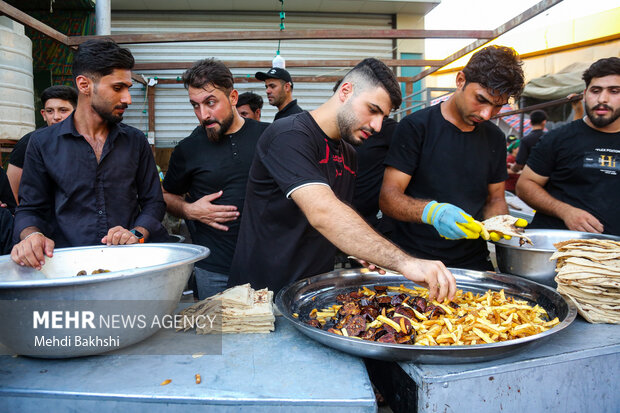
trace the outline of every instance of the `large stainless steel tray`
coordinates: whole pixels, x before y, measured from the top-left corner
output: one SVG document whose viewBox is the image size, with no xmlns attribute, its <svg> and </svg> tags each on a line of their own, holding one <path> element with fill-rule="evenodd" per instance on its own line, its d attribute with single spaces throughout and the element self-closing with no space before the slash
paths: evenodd
<svg viewBox="0 0 620 413">
<path fill-rule="evenodd" d="M 537 343 L 569 326 L 576 316 L 578 310 L 553 289 L 522 278 L 505 274 L 494 274 L 476 271 L 451 268 L 459 288 L 468 291 L 483 293 L 489 289 L 498 291 L 503 289 L 507 295 L 541 305 L 548 313 L 551 318 L 557 317 L 561 320 L 557 326 L 543 333 L 528 337 L 492 344 L 485 344 L 469 346 L 439 346 L 429 347 L 400 344 L 380 343 L 340 336 L 310 326 L 305 323 L 312 308 L 322 308 L 335 304 L 337 294 L 353 291 L 363 286 L 388 285 L 411 287 L 415 284 L 396 274 L 381 275 L 376 272 L 363 273 L 359 269 L 334 271 L 301 280 L 282 289 L 276 297 L 276 306 L 285 318 L 302 333 L 323 344 L 357 356 L 390 361 L 411 361 L 424 363 L 441 364 L 466 363 L 491 360 L 503 357 Z M 292 313 L 297 313 L 299 318 L 293 317 Z"/>
</svg>

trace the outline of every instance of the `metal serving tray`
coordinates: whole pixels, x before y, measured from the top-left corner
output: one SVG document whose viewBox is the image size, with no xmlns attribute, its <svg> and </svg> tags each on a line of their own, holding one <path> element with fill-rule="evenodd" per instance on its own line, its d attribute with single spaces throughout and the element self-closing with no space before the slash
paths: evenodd
<svg viewBox="0 0 620 413">
<path fill-rule="evenodd" d="M 436 364 L 468 363 L 498 359 L 537 343 L 569 326 L 576 316 L 578 310 L 558 293 L 549 287 L 515 276 L 451 268 L 460 289 L 477 293 L 483 293 L 490 289 L 496 291 L 503 289 L 507 295 L 541 305 L 548 313 L 550 318 L 559 317 L 560 323 L 548 331 L 528 337 L 491 344 L 485 344 L 466 346 L 423 346 L 372 342 L 333 334 L 307 325 L 308 315 L 313 308 L 323 308 L 336 304 L 336 295 L 355 291 L 363 286 L 384 285 L 414 287 L 414 283 L 397 274 L 380 275 L 376 272 L 363 272 L 359 269 L 334 271 L 298 281 L 283 288 L 276 297 L 276 305 L 286 320 L 293 324 L 300 332 L 323 344 L 357 356 L 390 361 L 409 361 Z M 297 313 L 299 318 L 293 317 L 292 313 Z"/>
</svg>

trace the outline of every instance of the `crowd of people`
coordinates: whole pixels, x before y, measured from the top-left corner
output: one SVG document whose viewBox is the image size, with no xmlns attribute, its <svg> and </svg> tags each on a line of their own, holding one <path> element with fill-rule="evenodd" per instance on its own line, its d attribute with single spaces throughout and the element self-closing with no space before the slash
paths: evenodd
<svg viewBox="0 0 620 413">
<path fill-rule="evenodd" d="M 186 221 L 193 242 L 210 248 L 210 255 L 195 265 L 196 294 L 201 300 L 231 286 L 248 282 L 256 289 L 267 287 L 275 291 L 298 279 L 332 270 L 337 251 L 354 256 L 370 268 L 389 268 L 430 289 L 430 294 L 441 299 L 455 295 L 456 283 L 447 266 L 484 270 L 492 270 L 481 220 L 509 212 L 503 191 L 512 190 L 537 211 L 531 227 L 559 228 L 620 235 L 620 218 L 615 207 L 620 188 L 620 59 L 613 57 L 597 61 L 583 74 L 585 117 L 545 133 L 546 114 L 538 110 L 530 114 L 533 131 L 523 139 L 510 142 L 491 120 L 510 99 L 519 96 L 525 84 L 521 60 L 512 48 L 491 45 L 476 52 L 456 77 L 456 91 L 443 103 L 416 112 L 397 122 L 388 115 L 402 104 L 401 88 L 392 70 L 375 58 L 364 59 L 336 84 L 333 95 L 318 108 L 305 112 L 293 97 L 293 79 L 287 70 L 275 67 L 254 76 L 265 85 L 268 103 L 278 109 L 273 123 L 260 122 L 263 99 L 254 92 L 237 93 L 231 71 L 217 59 L 202 59 L 184 72 L 182 80 L 199 125 L 174 148 L 162 183 L 144 133 L 121 122 L 131 99 L 133 55 L 109 40 L 90 40 L 81 44 L 74 55 L 73 72 L 76 87 L 52 86 L 41 95 L 46 126 L 23 137 L 13 150 L 7 173 L 0 176 L 2 248 L 18 264 L 40 269 L 55 248 L 98 244 L 117 245 L 166 241 L 168 234 L 161 222 L 166 212 Z"/>
</svg>

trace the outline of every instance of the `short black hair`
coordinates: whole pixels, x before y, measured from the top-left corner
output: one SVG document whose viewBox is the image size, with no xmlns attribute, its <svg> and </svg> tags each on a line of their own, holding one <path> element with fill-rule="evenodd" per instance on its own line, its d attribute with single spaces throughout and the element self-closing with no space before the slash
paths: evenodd
<svg viewBox="0 0 620 413">
<path fill-rule="evenodd" d="M 70 102 L 74 109 L 77 107 L 77 100 L 78 94 L 76 89 L 72 87 L 63 85 L 55 85 L 45 89 L 40 96 L 43 107 L 49 99 L 59 99 L 64 100 Z"/>
<path fill-rule="evenodd" d="M 246 92 L 239 94 L 238 99 L 236 106 L 237 107 L 245 105 L 249 105 L 250 109 L 255 113 L 258 109 L 262 109 L 263 105 L 263 99 L 258 94 L 251 92 Z"/>
<path fill-rule="evenodd" d="M 131 53 L 128 49 L 121 47 L 112 40 L 104 39 L 89 40 L 79 45 L 78 50 L 75 52 L 72 69 L 74 78 L 80 75 L 86 75 L 97 79 L 110 74 L 116 69 L 123 69 L 130 70 L 134 67 L 135 61 Z"/>
<path fill-rule="evenodd" d="M 220 61 L 214 58 L 210 58 L 196 61 L 191 68 L 186 70 L 182 77 L 186 90 L 190 86 L 196 88 L 203 88 L 206 84 L 211 84 L 228 94 L 233 90 L 234 86 L 233 76 L 229 69 Z"/>
<path fill-rule="evenodd" d="M 610 57 L 601 59 L 592 64 L 583 74 L 582 78 L 585 82 L 587 88 L 591 82 L 592 78 L 596 78 L 603 77 L 611 75 L 620 75 L 620 58 L 616 57 Z"/>
<path fill-rule="evenodd" d="M 505 94 L 511 97 L 518 98 L 521 94 L 523 90 L 525 82 L 522 67 L 523 63 L 515 50 L 509 47 L 492 45 L 484 48 L 473 54 L 471 58 L 462 71 L 465 76 L 466 85 L 469 83 L 478 83 L 493 94 L 503 95 Z"/>
<path fill-rule="evenodd" d="M 381 61 L 375 58 L 366 58 L 359 63 L 344 76 L 343 81 L 345 81 L 350 76 L 360 76 L 368 81 L 372 84 L 384 88 L 389 95 L 393 109 L 399 108 L 402 102 L 402 95 L 400 85 L 393 71 Z"/>
<path fill-rule="evenodd" d="M 530 113 L 530 121 L 532 125 L 538 125 L 542 124 L 546 119 L 547 121 L 547 116 L 545 112 L 542 110 L 536 110 Z"/>
</svg>

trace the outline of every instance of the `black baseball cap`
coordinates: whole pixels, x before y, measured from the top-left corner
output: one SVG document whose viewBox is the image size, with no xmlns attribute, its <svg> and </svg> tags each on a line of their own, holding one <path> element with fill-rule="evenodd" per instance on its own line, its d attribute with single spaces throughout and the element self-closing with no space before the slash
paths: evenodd
<svg viewBox="0 0 620 413">
<path fill-rule="evenodd" d="M 293 84 L 292 78 L 288 71 L 284 69 L 280 68 L 272 68 L 265 72 L 258 72 L 255 74 L 255 78 L 261 81 L 265 81 L 267 79 L 280 79 L 290 83 Z"/>
</svg>

